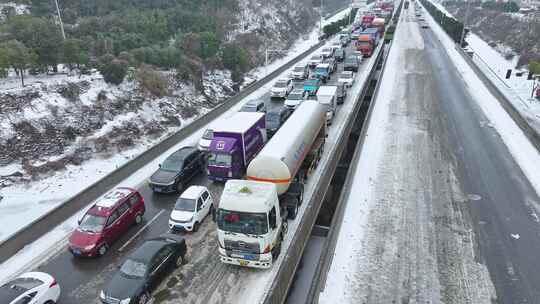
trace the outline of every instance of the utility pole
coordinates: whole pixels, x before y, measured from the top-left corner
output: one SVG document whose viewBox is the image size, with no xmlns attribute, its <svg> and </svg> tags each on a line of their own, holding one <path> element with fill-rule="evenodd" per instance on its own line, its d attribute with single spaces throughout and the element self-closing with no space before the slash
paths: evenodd
<svg viewBox="0 0 540 304">
<path fill-rule="evenodd" d="M 55 0 L 56 8 L 58 17 L 60 24 L 61 32 L 64 40 L 66 40 L 66 37 L 63 24 L 58 3 L 58 0 Z"/>
<path fill-rule="evenodd" d="M 463 42 L 465 38 L 465 32 L 466 26 L 468 22 L 470 7 L 470 0 L 467 1 L 467 6 L 466 13 L 463 25 L 463 27 L 460 40 L 460 48 L 463 46 Z"/>
</svg>

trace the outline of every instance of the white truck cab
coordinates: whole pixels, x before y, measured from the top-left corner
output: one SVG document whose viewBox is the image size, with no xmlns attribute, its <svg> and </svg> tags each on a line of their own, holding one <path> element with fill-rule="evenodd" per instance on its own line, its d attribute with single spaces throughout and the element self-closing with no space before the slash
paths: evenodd
<svg viewBox="0 0 540 304">
<path fill-rule="evenodd" d="M 271 268 L 273 261 L 279 255 L 283 238 L 286 234 L 287 224 L 286 213 L 281 210 L 276 187 L 274 183 L 243 180 L 228 180 L 225 185 L 216 216 L 218 230 L 219 252 L 221 261 L 225 263 L 256 268 Z"/>
<path fill-rule="evenodd" d="M 326 106 L 326 121 L 327 125 L 331 125 L 335 112 L 337 104 L 336 98 L 337 88 L 336 86 L 321 86 L 318 91 L 316 95 L 318 102 Z"/>
</svg>

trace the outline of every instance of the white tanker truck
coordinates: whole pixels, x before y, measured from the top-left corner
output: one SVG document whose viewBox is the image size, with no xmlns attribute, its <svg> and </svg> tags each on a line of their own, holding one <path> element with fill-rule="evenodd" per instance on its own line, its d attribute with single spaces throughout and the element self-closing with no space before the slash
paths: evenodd
<svg viewBox="0 0 540 304">
<path fill-rule="evenodd" d="M 302 202 L 305 180 L 317 165 L 321 157 L 326 137 L 326 107 L 317 102 L 307 100 L 301 104 L 255 158 L 249 164 L 247 170 L 247 180 L 229 180 L 225 185 L 217 213 L 219 248 L 221 261 L 225 263 L 260 268 L 269 268 L 281 250 L 281 243 L 287 230 L 287 218 L 294 219 Z"/>
</svg>

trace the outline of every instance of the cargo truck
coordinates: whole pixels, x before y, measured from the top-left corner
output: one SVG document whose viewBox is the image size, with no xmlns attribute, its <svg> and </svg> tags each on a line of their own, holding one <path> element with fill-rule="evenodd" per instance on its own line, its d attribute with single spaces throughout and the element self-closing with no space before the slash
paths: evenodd
<svg viewBox="0 0 540 304">
<path fill-rule="evenodd" d="M 379 42 L 380 37 L 377 28 L 369 28 L 361 33 L 356 44 L 357 50 L 361 52 L 364 57 L 370 57 L 373 53 L 375 49 Z"/>
<path fill-rule="evenodd" d="M 243 178 L 248 164 L 264 146 L 267 140 L 265 125 L 265 114 L 258 112 L 238 112 L 231 116 L 221 121 L 219 125 L 219 129 L 214 130 L 213 134 L 213 138 L 209 146 L 208 157 L 207 171 L 209 179 L 216 181 L 224 181 L 234 178 Z"/>
<path fill-rule="evenodd" d="M 363 29 L 370 27 L 371 27 L 372 23 L 375 18 L 375 16 L 371 14 L 367 14 L 362 17 L 362 21 L 361 24 Z"/>
<path fill-rule="evenodd" d="M 247 180 L 229 180 L 225 185 L 216 216 L 218 229 L 219 253 L 222 263 L 259 268 L 270 268 L 273 262 L 280 254 L 282 243 L 287 231 L 287 219 L 294 219 L 297 215 L 303 196 L 305 179 L 318 164 L 323 151 L 326 134 L 324 107 L 315 101 L 308 100 L 302 103 L 265 147 L 249 165 L 247 171 Z"/>
<path fill-rule="evenodd" d="M 372 23 L 372 25 L 371 27 L 377 28 L 379 33 L 379 37 L 383 37 L 385 29 L 385 19 L 383 18 L 375 18 Z"/>
</svg>

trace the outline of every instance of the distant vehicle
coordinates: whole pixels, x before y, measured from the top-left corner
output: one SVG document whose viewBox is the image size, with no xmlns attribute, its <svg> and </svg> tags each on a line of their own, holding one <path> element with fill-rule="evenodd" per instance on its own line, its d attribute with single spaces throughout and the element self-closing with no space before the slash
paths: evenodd
<svg viewBox="0 0 540 304">
<path fill-rule="evenodd" d="M 334 85 L 337 87 L 336 94 L 337 104 L 343 104 L 346 98 L 347 94 L 347 90 L 344 84 L 340 82 L 339 82 Z"/>
<path fill-rule="evenodd" d="M 291 109 L 295 109 L 301 104 L 305 97 L 306 93 L 303 89 L 294 89 L 288 96 L 284 103 L 285 106 Z"/>
<path fill-rule="evenodd" d="M 344 47 L 342 47 L 342 43 L 339 41 L 335 41 L 337 42 L 333 42 L 330 47 L 332 48 L 334 53 L 335 53 L 336 50 L 340 50 Z M 334 55 L 335 57 L 335 54 Z"/>
<path fill-rule="evenodd" d="M 304 83 L 304 92 L 305 92 L 310 96 L 315 96 L 321 84 L 321 80 L 317 78 L 312 78 L 307 80 Z"/>
<path fill-rule="evenodd" d="M 165 159 L 158 169 L 150 178 L 148 183 L 153 192 L 158 193 L 181 193 L 190 180 L 198 174 L 204 172 L 205 164 L 206 154 L 193 147 L 187 146 L 178 150 Z"/>
<path fill-rule="evenodd" d="M 429 25 L 426 23 L 422 23 L 421 27 L 425 29 L 429 28 Z"/>
<path fill-rule="evenodd" d="M 346 87 L 351 87 L 354 81 L 355 74 L 351 71 L 344 71 L 339 75 L 338 82 L 343 83 L 344 83 Z"/>
<path fill-rule="evenodd" d="M 416 13 L 415 16 L 417 17 L 421 17 L 422 16 L 421 13 Z"/>
<path fill-rule="evenodd" d="M 339 42 L 341 43 L 342 47 L 346 47 L 349 43 L 350 42 L 350 38 L 349 34 L 340 34 L 339 37 Z"/>
<path fill-rule="evenodd" d="M 183 192 L 177 200 L 173 209 L 170 215 L 169 223 L 169 227 L 172 231 L 179 230 L 191 231 L 196 232 L 207 215 L 213 213 L 214 205 L 213 199 L 207 188 L 203 186 L 191 186 Z"/>
<path fill-rule="evenodd" d="M 326 134 L 324 115 L 324 107 L 314 101 L 305 101 L 291 116 L 269 143 L 249 165 L 247 173 L 247 180 L 230 180 L 225 185 L 217 214 L 218 238 L 220 259 L 224 263 L 257 268 L 270 268 L 281 252 L 282 244 L 287 232 L 287 220 L 296 218 L 303 196 L 306 177 L 315 169 L 322 156 Z"/>
<path fill-rule="evenodd" d="M 336 59 L 333 57 L 328 57 L 330 58 L 326 58 L 323 62 L 323 64 L 328 64 L 329 66 L 329 72 L 330 74 L 335 72 L 338 68 L 338 65 Z"/>
<path fill-rule="evenodd" d="M 383 37 L 385 29 L 385 23 L 386 23 L 384 18 L 375 18 L 372 23 L 372 26 L 378 29 L 379 34 L 379 38 Z"/>
<path fill-rule="evenodd" d="M 535 92 L 536 98 L 540 100 L 540 86 L 538 86 L 536 90 L 536 94 Z"/>
<path fill-rule="evenodd" d="M 110 191 L 95 201 L 93 205 L 78 222 L 78 227 L 70 234 L 68 249 L 75 256 L 95 257 L 105 255 L 112 243 L 123 235 L 134 225 L 142 223 L 145 208 L 144 199 L 137 190 L 121 187 Z"/>
<path fill-rule="evenodd" d="M 352 34 L 351 32 L 350 39 L 352 41 L 354 41 L 358 39 L 358 35 L 359 36 L 361 31 L 357 31 L 359 30 L 355 31 Z"/>
<path fill-rule="evenodd" d="M 332 123 L 335 112 L 337 105 L 337 86 L 321 86 L 316 94 L 318 102 L 326 107 L 326 121 L 327 125 L 331 125 Z"/>
<path fill-rule="evenodd" d="M 183 265 L 187 251 L 187 246 L 184 238 L 178 235 L 170 234 L 164 234 L 159 237 L 147 240 L 142 245 L 129 255 L 106 285 L 104 289 L 100 292 L 100 301 L 104 304 L 130 304 L 134 303 L 141 304 L 148 303 L 151 297 L 151 293 L 172 270 Z"/>
<path fill-rule="evenodd" d="M 421 17 L 417 19 L 419 20 L 417 21 L 426 21 L 425 18 Z"/>
<path fill-rule="evenodd" d="M 380 38 L 379 33 L 377 28 L 369 28 L 364 31 L 360 35 L 357 42 L 356 41 L 356 46 L 357 50 L 361 52 L 364 57 L 371 57 L 375 49 L 379 42 Z"/>
<path fill-rule="evenodd" d="M 321 54 L 323 58 L 327 58 L 332 56 L 334 51 L 334 49 L 330 47 L 326 47 L 322 49 Z"/>
<path fill-rule="evenodd" d="M 374 19 L 375 19 L 375 15 L 369 13 L 365 15 L 363 15 L 361 21 L 362 19 L 361 24 L 363 28 L 367 28 L 371 26 Z"/>
<path fill-rule="evenodd" d="M 344 71 L 349 71 L 358 72 L 359 65 L 360 63 L 356 55 L 349 55 L 344 61 Z"/>
<path fill-rule="evenodd" d="M 344 60 L 345 56 L 345 51 L 343 49 L 339 49 L 334 52 L 334 59 L 335 57 L 336 61 L 341 62 Z"/>
<path fill-rule="evenodd" d="M 60 296 L 61 291 L 60 287 L 55 278 L 48 274 L 41 272 L 29 272 L 18 276 L 18 277 L 9 281 L 0 287 L 0 303 L 5 304 L 52 304 L 57 302 Z"/>
<path fill-rule="evenodd" d="M 330 78 L 330 65 L 327 63 L 324 63 L 317 65 L 314 71 L 314 76 L 322 80 L 323 83 L 326 83 Z"/>
<path fill-rule="evenodd" d="M 287 107 L 281 107 L 276 111 L 275 111 L 267 113 L 266 118 L 266 129 L 268 138 L 271 138 L 279 129 L 292 113 L 292 109 L 290 109 Z"/>
<path fill-rule="evenodd" d="M 266 112 L 266 105 L 264 101 L 265 100 L 251 100 L 249 101 L 243 105 L 239 112 L 258 112 L 262 113 Z"/>
<path fill-rule="evenodd" d="M 323 59 L 321 55 L 313 55 L 310 59 L 308 63 L 308 64 L 310 68 L 314 68 L 317 65 L 321 63 L 322 63 Z"/>
<path fill-rule="evenodd" d="M 221 121 L 219 130 L 214 131 L 214 137 L 210 146 L 208 154 L 208 163 L 207 170 L 209 179 L 216 181 L 225 181 L 232 178 L 242 178 L 249 163 L 263 147 L 267 140 L 265 125 L 265 113 L 258 113 L 238 112 L 224 120 Z"/>
<path fill-rule="evenodd" d="M 306 65 L 302 65 L 300 66 L 296 66 L 294 67 L 292 72 L 291 75 L 293 79 L 305 79 L 309 77 L 309 67 Z"/>
<path fill-rule="evenodd" d="M 281 78 L 276 81 L 271 89 L 271 97 L 274 98 L 286 98 L 286 97 L 293 89 L 293 84 L 291 79 L 287 79 Z"/>
</svg>

